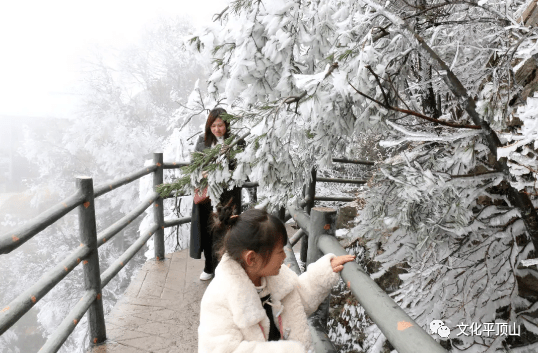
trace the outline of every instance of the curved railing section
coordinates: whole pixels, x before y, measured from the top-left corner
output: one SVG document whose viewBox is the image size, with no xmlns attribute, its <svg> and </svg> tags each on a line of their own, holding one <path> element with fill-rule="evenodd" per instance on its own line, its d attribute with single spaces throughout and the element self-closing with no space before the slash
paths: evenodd
<svg viewBox="0 0 538 353">
<path fill-rule="evenodd" d="M 6 331 L 77 266 L 82 263 L 85 287 L 81 300 L 75 305 L 39 351 L 39 353 L 57 352 L 87 312 L 91 344 L 98 344 L 106 340 L 106 334 L 101 291 L 125 266 L 153 235 L 156 260 L 165 259 L 164 229 L 191 222 L 191 217 L 164 220 L 163 198 L 156 192 L 156 187 L 163 183 L 163 170 L 178 168 L 190 164 L 186 162 L 164 163 L 162 153 L 154 153 L 153 164 L 131 174 L 100 185 L 94 188 L 92 177 L 76 177 L 77 191 L 73 194 L 24 225 L 10 232 L 0 235 L 0 254 L 10 253 L 74 209 L 78 210 L 80 245 L 56 265 L 49 270 L 34 284 L 5 306 L 0 308 L 0 335 Z M 306 211 L 288 205 L 288 213 L 283 207 L 275 213 L 283 222 L 293 216 L 302 229 L 293 236 L 285 247 L 287 256 L 285 263 L 299 275 L 300 270 L 292 248 L 299 240 L 303 241 L 301 248 L 301 259 L 308 264 L 325 252 L 342 253 L 343 249 L 333 237 L 322 235 L 323 229 L 313 224 L 309 215 L 315 200 L 332 201 L 350 201 L 354 198 L 315 197 L 316 174 L 313 169 L 312 177 L 301 202 Z M 99 233 L 96 229 L 95 210 L 95 198 L 135 181 L 148 174 L 153 174 L 153 190 L 126 215 Z M 352 290 L 366 310 L 400 353 L 413 352 L 441 352 L 436 345 L 426 339 L 417 325 L 413 323 L 414 328 L 405 332 L 406 337 L 425 343 L 422 349 L 410 350 L 392 340 L 400 340 L 400 336 L 390 328 L 386 328 L 381 317 L 377 323 L 375 313 L 371 313 L 372 304 L 365 298 L 364 283 L 380 297 L 380 290 L 368 276 L 356 268 L 357 264 L 347 264 L 342 273 L 344 280 L 349 281 Z M 152 206 L 153 210 L 153 224 L 141 233 L 138 239 L 105 270 L 101 273 L 97 250 Z M 310 322 L 316 352 L 330 353 L 336 351 L 325 333 L 326 313 L 329 304 L 326 300 Z M 410 320 L 401 309 L 395 311 L 388 307 L 395 303 L 385 294 L 383 301 L 387 303 L 380 316 L 390 316 L 403 320 Z M 318 178 L 318 182 L 365 184 L 364 180 Z M 334 162 L 373 165 L 373 162 L 334 158 Z M 253 188 L 258 187 L 258 182 L 245 182 L 242 187 Z M 268 200 L 255 207 L 266 209 Z"/>
<path fill-rule="evenodd" d="M 156 191 L 156 186 L 163 183 L 163 169 L 179 168 L 189 163 L 185 162 L 164 164 L 162 153 L 154 153 L 154 164 L 126 176 L 93 188 L 93 180 L 88 177 L 76 177 L 77 190 L 74 194 L 42 213 L 27 224 L 10 232 L 0 235 L 0 254 L 8 254 L 74 209 L 78 210 L 80 246 L 75 249 L 60 262 L 49 270 L 34 284 L 5 306 L 0 308 L 0 335 L 4 333 L 77 266 L 82 263 L 84 275 L 85 290 L 81 299 L 72 309 L 42 347 L 40 353 L 55 352 L 59 349 L 78 324 L 85 313 L 88 313 L 89 330 L 91 343 L 96 344 L 103 342 L 106 337 L 101 291 L 148 241 L 154 235 L 156 258 L 164 259 L 164 228 L 175 226 L 190 222 L 190 217 L 164 220 L 164 212 L 160 195 Z M 153 173 L 153 189 L 132 211 L 98 234 L 96 228 L 94 199 L 151 173 Z M 153 205 L 154 223 L 146 230 L 141 232 L 140 237 L 101 274 L 97 250 L 141 215 Z"/>
<path fill-rule="evenodd" d="M 376 284 L 359 264 L 355 262 L 346 263 L 341 273 L 342 278 L 365 311 L 399 353 L 446 353 L 446 350 L 425 331 Z M 311 208 L 310 215 L 292 203 L 288 203 L 287 208 L 300 228 L 304 231 L 308 230 L 308 244 L 306 266 L 320 258 L 323 254 L 332 253 L 338 256 L 348 254 L 335 237 L 336 223 L 336 210 L 328 207 Z M 326 324 L 329 309 L 321 307 L 316 314 L 318 320 L 318 326 Z"/>
</svg>

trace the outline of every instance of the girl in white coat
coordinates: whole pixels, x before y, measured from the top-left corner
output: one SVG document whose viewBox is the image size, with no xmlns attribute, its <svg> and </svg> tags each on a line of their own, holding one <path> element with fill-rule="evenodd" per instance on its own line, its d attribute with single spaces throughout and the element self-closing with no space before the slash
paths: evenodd
<svg viewBox="0 0 538 353">
<path fill-rule="evenodd" d="M 206 290 L 201 302 L 200 323 L 198 330 L 198 339 L 199 353 L 305 353 L 312 350 L 312 341 L 307 322 L 307 316 L 314 312 L 340 278 L 337 273 L 343 269 L 343 264 L 354 259 L 351 255 L 337 257 L 329 253 L 309 266 L 306 272 L 299 276 L 283 264 L 285 257 L 284 246 L 288 241 L 285 227 L 279 219 L 261 210 L 249 210 L 238 216 L 232 216 L 232 210 L 224 206 L 214 219 L 216 230 L 225 234 L 221 247 L 222 258 L 215 272 L 215 277 Z"/>
</svg>

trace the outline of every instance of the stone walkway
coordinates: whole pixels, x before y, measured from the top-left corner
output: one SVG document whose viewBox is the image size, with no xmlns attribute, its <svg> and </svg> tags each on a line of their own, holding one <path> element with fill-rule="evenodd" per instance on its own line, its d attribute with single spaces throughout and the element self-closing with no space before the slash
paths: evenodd
<svg viewBox="0 0 538 353">
<path fill-rule="evenodd" d="M 188 249 L 175 253 L 166 255 L 166 259 L 162 261 L 149 260 L 145 263 L 111 313 L 106 319 L 107 334 L 108 340 L 105 344 L 92 348 L 91 353 L 141 353 L 145 352 L 164 353 L 184 353 L 197 351 L 197 328 L 199 324 L 199 307 L 201 299 L 209 281 L 200 281 L 199 276 L 203 269 L 204 261 L 190 259 Z"/>
<path fill-rule="evenodd" d="M 203 270 L 204 260 L 195 260 L 190 258 L 187 249 L 176 253 L 168 254 L 163 261 L 148 260 L 139 271 L 125 292 L 112 311 L 106 318 L 107 340 L 104 344 L 95 347 L 87 353 L 186 353 L 197 352 L 197 329 L 199 325 L 200 302 L 209 281 L 199 281 L 199 275 Z M 287 223 L 288 237 L 296 231 Z M 294 248 L 294 252 L 300 252 L 300 241 Z"/>
</svg>

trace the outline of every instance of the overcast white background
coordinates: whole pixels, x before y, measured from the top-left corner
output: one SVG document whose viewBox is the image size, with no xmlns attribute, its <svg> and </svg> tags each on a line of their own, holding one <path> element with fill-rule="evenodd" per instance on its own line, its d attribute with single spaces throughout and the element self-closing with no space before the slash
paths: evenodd
<svg viewBox="0 0 538 353">
<path fill-rule="evenodd" d="M 91 47 L 97 45 L 121 47 L 127 43 L 136 41 L 143 28 L 160 17 L 186 16 L 196 25 L 201 25 L 226 6 L 227 0 L 154 0 L 148 1 L 126 0 L 94 0 L 85 2 L 74 0 L 4 0 L 0 6 L 0 115 L 21 116 L 45 116 L 68 117 L 76 100 L 72 87 L 76 85 L 80 59 Z"/>
</svg>

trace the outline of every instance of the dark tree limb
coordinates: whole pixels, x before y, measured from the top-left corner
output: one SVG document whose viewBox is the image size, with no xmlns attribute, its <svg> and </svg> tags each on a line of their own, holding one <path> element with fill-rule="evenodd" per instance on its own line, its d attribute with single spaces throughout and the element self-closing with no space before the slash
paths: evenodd
<svg viewBox="0 0 538 353">
<path fill-rule="evenodd" d="M 379 29 L 374 33 L 372 33 L 372 41 L 375 42 L 384 37 L 389 35 L 390 33 L 391 32 L 387 31 L 388 27 L 392 24 L 391 23 L 384 27 L 374 27 L 374 29 Z"/>
<path fill-rule="evenodd" d="M 366 65 L 365 67 L 373 74 L 376 80 L 376 81 L 382 92 L 384 100 L 386 106 L 390 106 L 389 101 L 384 89 L 384 88 L 381 83 L 379 77 L 373 70 L 370 65 Z"/>
<path fill-rule="evenodd" d="M 348 83 L 357 93 L 370 100 L 378 104 L 387 109 L 399 112 L 421 118 L 427 120 L 431 122 L 450 127 L 455 128 L 481 129 L 481 127 L 476 125 L 457 124 L 444 121 L 433 118 L 414 111 L 391 106 L 383 103 L 371 97 L 360 91 L 356 88 L 349 82 Z"/>
<path fill-rule="evenodd" d="M 332 74 L 333 71 L 339 67 L 339 66 L 338 62 L 334 62 L 329 68 L 323 79 L 325 79 Z"/>
<path fill-rule="evenodd" d="M 221 20 L 225 13 L 229 8 L 229 6 L 227 6 L 223 11 L 214 15 L 213 16 L 212 20 L 214 21 L 212 22 L 215 22 L 219 20 Z"/>
<path fill-rule="evenodd" d="M 308 94 L 307 93 L 305 90 L 301 95 L 295 96 L 290 96 L 284 99 L 283 103 L 289 105 L 293 103 L 297 103 Z"/>
<path fill-rule="evenodd" d="M 307 95 L 307 91 L 305 90 L 301 95 L 295 96 L 291 96 L 286 98 L 283 102 L 284 104 L 288 104 L 288 108 L 292 103 L 296 103 L 295 110 L 296 115 L 298 112 L 298 107 L 299 101 Z"/>
<path fill-rule="evenodd" d="M 497 135 L 491 128 L 488 122 L 484 121 L 480 116 L 476 110 L 476 104 L 473 98 L 470 97 L 466 89 L 449 67 L 439 56 L 413 28 L 409 23 L 393 13 L 387 11 L 382 6 L 375 2 L 370 0 L 361 0 L 365 3 L 369 5 L 395 25 L 412 35 L 417 41 L 419 46 L 429 57 L 437 68 L 446 84 L 455 96 L 461 100 L 465 107 L 464 109 L 471 118 L 475 124 L 480 126 L 487 143 L 489 149 L 495 158 L 495 169 L 503 173 L 508 179 L 510 172 L 506 158 L 497 159 L 497 149 L 502 145 Z M 538 253 L 538 214 L 532 203 L 530 197 L 524 192 L 520 192 L 513 187 L 508 182 L 508 198 L 514 207 L 519 209 L 527 231 L 533 243 L 536 253 Z M 464 0 L 459 2 L 477 6 Z M 484 9 L 499 15 L 490 9 Z"/>
</svg>

